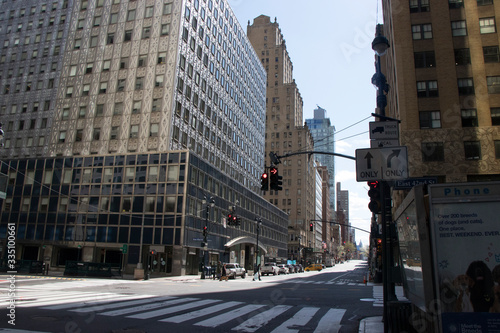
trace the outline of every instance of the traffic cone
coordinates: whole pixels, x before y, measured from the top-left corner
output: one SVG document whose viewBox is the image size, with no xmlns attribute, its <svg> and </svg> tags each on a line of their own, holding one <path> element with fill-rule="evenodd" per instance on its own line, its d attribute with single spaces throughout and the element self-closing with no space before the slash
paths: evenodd
<svg viewBox="0 0 500 333">
<path fill-rule="evenodd" d="M 367 280 L 365 275 L 363 283 L 366 285 L 367 284 Z"/>
</svg>

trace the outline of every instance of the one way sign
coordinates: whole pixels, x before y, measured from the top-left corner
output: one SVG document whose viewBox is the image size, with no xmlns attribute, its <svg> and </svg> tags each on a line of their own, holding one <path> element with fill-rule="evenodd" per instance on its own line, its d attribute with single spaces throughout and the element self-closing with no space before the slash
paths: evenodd
<svg viewBox="0 0 500 333">
<path fill-rule="evenodd" d="M 364 181 L 383 180 L 402 180 L 408 178 L 408 167 L 407 146 L 400 146 L 396 147 L 379 148 L 365 149 L 356 149 L 356 178 L 358 182 Z"/>
</svg>

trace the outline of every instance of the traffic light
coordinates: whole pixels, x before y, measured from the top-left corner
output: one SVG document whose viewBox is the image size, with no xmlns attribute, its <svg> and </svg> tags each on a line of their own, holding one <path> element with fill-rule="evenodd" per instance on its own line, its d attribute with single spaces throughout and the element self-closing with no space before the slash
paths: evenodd
<svg viewBox="0 0 500 333">
<path fill-rule="evenodd" d="M 310 231 L 312 232 L 314 229 L 313 223 L 311 221 L 310 226 Z"/>
<path fill-rule="evenodd" d="M 237 221 L 237 216 L 231 213 L 229 213 L 228 216 L 227 224 L 230 225 L 236 225 Z"/>
<path fill-rule="evenodd" d="M 205 238 L 208 234 L 207 226 L 204 226 L 203 229 L 203 235 Z"/>
<path fill-rule="evenodd" d="M 372 213 L 377 214 L 381 213 L 382 204 L 381 203 L 381 186 L 380 182 L 376 181 L 369 181 L 368 184 L 370 188 L 368 192 L 370 199 L 368 206 L 369 209 Z"/>
<path fill-rule="evenodd" d="M 268 191 L 269 189 L 269 176 L 266 172 L 262 174 L 261 179 L 261 190 L 264 191 Z"/>
<path fill-rule="evenodd" d="M 236 219 L 235 225 L 238 226 L 242 225 L 241 224 L 241 221 L 239 216 L 237 216 Z"/>
<path fill-rule="evenodd" d="M 270 174 L 270 189 L 277 191 L 282 190 L 282 186 L 281 188 L 282 182 L 282 176 L 279 176 L 278 171 L 279 170 L 275 167 L 271 167 L 269 172 Z"/>
</svg>

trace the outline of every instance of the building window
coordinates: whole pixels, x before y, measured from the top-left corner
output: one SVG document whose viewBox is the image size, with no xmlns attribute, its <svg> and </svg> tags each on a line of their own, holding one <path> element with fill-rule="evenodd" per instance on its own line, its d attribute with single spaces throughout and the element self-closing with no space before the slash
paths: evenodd
<svg viewBox="0 0 500 333">
<path fill-rule="evenodd" d="M 110 60 L 106 60 L 103 62 L 103 66 L 102 70 L 103 72 L 108 71 L 110 70 L 111 62 Z"/>
<path fill-rule="evenodd" d="M 480 29 L 480 33 L 482 34 L 495 33 L 496 31 L 495 22 L 495 18 L 493 17 L 489 17 L 491 18 L 481 18 L 479 19 Z"/>
<path fill-rule="evenodd" d="M 425 142 L 423 143 L 422 144 L 422 158 L 423 162 L 429 162 L 444 161 L 444 150 L 443 143 L 441 142 Z"/>
<path fill-rule="evenodd" d="M 162 24 L 161 29 L 161 35 L 164 36 L 169 34 L 170 28 L 170 24 L 166 23 L 168 24 Z"/>
<path fill-rule="evenodd" d="M 460 8 L 464 6 L 463 1 L 464 0 L 449 0 L 449 8 L 451 9 L 456 8 Z"/>
<path fill-rule="evenodd" d="M 130 10 L 129 10 L 127 14 L 127 21 L 134 21 L 135 19 L 136 14 L 136 10 L 134 9 Z"/>
<path fill-rule="evenodd" d="M 119 126 L 113 126 L 111 127 L 110 136 L 110 140 L 114 140 L 118 139 L 119 130 Z"/>
<path fill-rule="evenodd" d="M 500 126 L 500 108 L 496 107 L 498 108 L 492 108 L 490 109 L 491 117 L 492 126 Z"/>
<path fill-rule="evenodd" d="M 481 150 L 480 141 L 465 141 L 464 144 L 465 158 L 469 160 L 477 160 L 481 159 Z"/>
<path fill-rule="evenodd" d="M 426 12 L 430 11 L 429 2 L 429 0 L 411 0 L 409 1 L 410 9 L 410 13 L 422 12 Z"/>
<path fill-rule="evenodd" d="M 113 44 L 114 42 L 114 37 L 115 37 L 114 33 L 109 33 L 107 36 L 107 44 Z"/>
<path fill-rule="evenodd" d="M 83 129 L 77 129 L 76 131 L 75 138 L 75 142 L 81 142 L 83 138 Z"/>
<path fill-rule="evenodd" d="M 145 39 L 150 38 L 151 32 L 151 28 L 149 27 L 144 27 L 143 30 L 142 35 L 142 39 Z"/>
<path fill-rule="evenodd" d="M 126 32 L 125 30 L 124 37 L 124 42 L 131 41 L 132 37 L 132 35 L 133 31 L 131 30 L 127 30 Z"/>
<path fill-rule="evenodd" d="M 461 111 L 462 127 L 477 127 L 478 125 L 477 110 L 475 109 L 462 109 Z"/>
<path fill-rule="evenodd" d="M 117 92 L 124 91 L 125 89 L 126 79 L 118 79 L 117 84 Z"/>
<path fill-rule="evenodd" d="M 132 113 L 135 114 L 140 113 L 141 111 L 142 105 L 142 101 L 140 100 L 136 100 L 138 101 L 134 101 L 133 104 Z"/>
<path fill-rule="evenodd" d="M 165 52 L 160 52 L 158 55 L 158 62 L 156 63 L 161 64 L 162 64 L 166 63 L 166 59 L 167 53 Z"/>
<path fill-rule="evenodd" d="M 143 17 L 148 18 L 149 18 L 153 16 L 154 10 L 154 6 L 149 6 L 145 8 L 145 16 Z"/>
<path fill-rule="evenodd" d="M 136 138 L 138 137 L 138 133 L 139 127 L 138 125 L 132 125 L 130 128 L 130 138 Z"/>
<path fill-rule="evenodd" d="M 478 6 L 483 5 L 488 5 L 493 4 L 493 0 L 477 0 L 477 4 Z"/>
<path fill-rule="evenodd" d="M 119 115 L 123 113 L 123 103 L 119 102 L 120 103 L 115 103 L 113 114 L 115 115 Z"/>
<path fill-rule="evenodd" d="M 500 159 L 500 140 L 496 140 L 494 141 L 495 153 L 495 157 L 496 159 Z"/>
<path fill-rule="evenodd" d="M 86 114 L 86 106 L 80 106 L 79 111 L 78 117 L 81 118 L 85 118 Z"/>
<path fill-rule="evenodd" d="M 107 82 L 101 82 L 100 84 L 99 93 L 101 94 L 105 94 L 107 90 Z"/>
<path fill-rule="evenodd" d="M 96 107 L 96 116 L 103 116 L 104 112 L 104 104 L 97 104 Z"/>
<path fill-rule="evenodd" d="M 462 65 L 467 65 L 471 63 L 470 52 L 471 51 L 467 48 L 462 48 L 464 49 L 456 49 L 454 50 L 455 56 L 455 62 L 457 66 Z"/>
<path fill-rule="evenodd" d="M 168 4 L 164 4 L 163 9 L 163 15 L 167 15 L 172 13 L 172 3 L 166 3 Z"/>
<path fill-rule="evenodd" d="M 93 135 L 93 140 L 97 141 L 100 140 L 100 136 L 101 130 L 100 128 L 94 128 Z"/>
<path fill-rule="evenodd" d="M 137 77 L 136 79 L 135 90 L 139 90 L 143 89 L 144 83 L 144 77 Z"/>
<path fill-rule="evenodd" d="M 61 131 L 59 135 L 59 143 L 64 143 L 66 138 L 66 131 Z"/>
<path fill-rule="evenodd" d="M 90 88 L 90 84 L 84 84 L 82 90 L 82 96 L 88 96 L 89 94 Z"/>
<path fill-rule="evenodd" d="M 73 93 L 73 88 L 74 87 L 70 86 L 68 88 L 67 86 L 66 93 L 66 97 L 68 98 L 72 97 Z"/>
<path fill-rule="evenodd" d="M 488 76 L 487 79 L 488 93 L 493 94 L 495 94 L 500 93 L 500 76 Z"/>
<path fill-rule="evenodd" d="M 88 47 L 96 47 L 98 43 L 98 36 L 92 36 L 90 39 L 90 46 Z"/>
<path fill-rule="evenodd" d="M 493 63 L 500 62 L 499 46 L 488 46 L 483 48 L 484 62 L 487 63 Z"/>
<path fill-rule="evenodd" d="M 150 137 L 157 137 L 158 135 L 159 128 L 159 124 L 155 123 L 150 125 Z"/>
<path fill-rule="evenodd" d="M 415 68 L 426 68 L 435 67 L 435 55 L 434 51 L 425 51 L 423 52 L 415 52 L 414 55 L 415 64 Z"/>
<path fill-rule="evenodd" d="M 155 87 L 163 87 L 164 76 L 163 74 L 161 75 L 157 75 L 155 78 Z"/>
<path fill-rule="evenodd" d="M 440 113 L 440 111 L 421 111 L 420 113 L 419 111 L 420 128 L 423 129 L 441 128 Z"/>
<path fill-rule="evenodd" d="M 452 32 L 452 36 L 466 36 L 467 34 L 466 22 L 465 20 L 461 20 L 459 21 L 452 21 L 451 24 Z"/>
<path fill-rule="evenodd" d="M 474 88 L 473 79 L 471 78 L 462 78 L 457 81 L 459 91 L 459 95 L 469 95 L 474 94 Z"/>
<path fill-rule="evenodd" d="M 161 110 L 161 99 L 153 99 L 152 103 L 152 107 L 151 112 L 157 112 Z"/>
<path fill-rule="evenodd" d="M 420 81 L 418 82 L 417 83 L 417 96 L 420 97 L 438 97 L 438 92 L 437 81 Z"/>
<path fill-rule="evenodd" d="M 142 67 L 146 66 L 147 59 L 147 55 L 140 55 L 138 59 L 138 63 L 137 67 Z"/>
<path fill-rule="evenodd" d="M 412 31 L 413 39 L 415 40 L 428 39 L 432 39 L 432 25 L 430 24 L 420 24 L 418 25 L 412 25 Z"/>
</svg>

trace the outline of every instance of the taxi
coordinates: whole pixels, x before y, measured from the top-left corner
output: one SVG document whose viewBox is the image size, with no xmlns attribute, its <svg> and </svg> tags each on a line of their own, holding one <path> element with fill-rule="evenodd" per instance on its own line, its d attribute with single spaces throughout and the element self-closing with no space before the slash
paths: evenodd
<svg viewBox="0 0 500 333">
<path fill-rule="evenodd" d="M 321 271 L 323 268 L 324 267 L 320 264 L 310 264 L 312 265 L 308 265 L 305 269 L 305 271 Z"/>
</svg>

